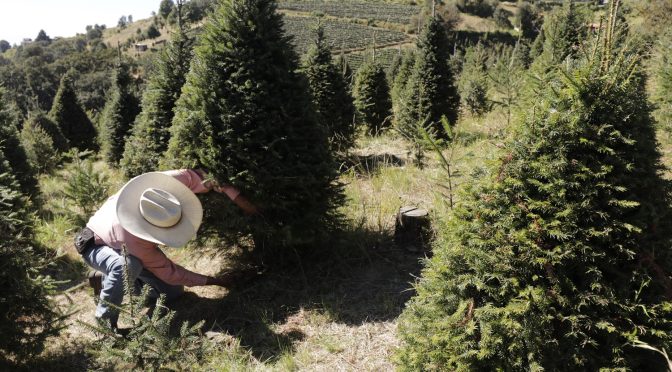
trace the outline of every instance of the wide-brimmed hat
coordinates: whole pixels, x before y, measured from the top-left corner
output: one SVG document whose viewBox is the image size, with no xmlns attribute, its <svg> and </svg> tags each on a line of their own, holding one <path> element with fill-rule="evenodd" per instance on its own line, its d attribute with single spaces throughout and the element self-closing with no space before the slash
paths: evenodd
<svg viewBox="0 0 672 372">
<path fill-rule="evenodd" d="M 133 235 L 146 240 L 172 247 L 181 247 L 194 237 L 201 223 L 203 215 L 202 205 L 194 193 L 186 186 L 171 176 L 157 172 L 149 172 L 136 177 L 127 182 L 119 192 L 116 208 L 117 217 L 122 227 Z"/>
</svg>

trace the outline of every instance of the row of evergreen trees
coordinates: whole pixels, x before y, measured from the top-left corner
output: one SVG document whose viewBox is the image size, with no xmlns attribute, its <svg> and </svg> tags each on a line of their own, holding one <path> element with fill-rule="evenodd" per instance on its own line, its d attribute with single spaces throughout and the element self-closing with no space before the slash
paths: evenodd
<svg viewBox="0 0 672 372">
<path fill-rule="evenodd" d="M 665 179 L 646 90 L 646 77 L 642 68 L 642 50 L 629 48 L 618 24 L 618 1 L 614 1 L 604 30 L 592 38 L 579 34 L 572 2 L 546 20 L 543 58 L 529 70 L 533 79 L 544 83 L 530 85 L 534 97 L 517 121 L 514 134 L 504 148 L 504 156 L 494 169 L 466 191 L 452 219 L 440 222 L 440 238 L 417 286 L 417 293 L 400 318 L 399 331 L 403 344 L 397 358 L 402 370 L 598 370 L 605 369 L 665 370 L 665 361 L 652 352 L 634 347 L 638 342 L 669 350 L 672 345 L 672 262 L 670 214 L 671 183 Z"/>
</svg>

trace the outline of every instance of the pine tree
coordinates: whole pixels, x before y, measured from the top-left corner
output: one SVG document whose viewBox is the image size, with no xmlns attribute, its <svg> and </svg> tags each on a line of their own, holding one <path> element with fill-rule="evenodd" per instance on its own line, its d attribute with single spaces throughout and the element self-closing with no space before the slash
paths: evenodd
<svg viewBox="0 0 672 372">
<path fill-rule="evenodd" d="M 547 62 L 557 63 L 561 62 L 567 57 L 577 53 L 579 44 L 585 37 L 587 28 L 584 16 L 577 11 L 573 0 L 566 0 L 562 8 L 557 8 L 549 14 L 543 26 L 543 43 L 543 47 L 542 58 L 546 57 Z"/>
<path fill-rule="evenodd" d="M 69 148 L 68 140 L 65 137 L 58 126 L 44 113 L 39 111 L 30 114 L 23 126 L 24 128 L 27 126 L 33 128 L 38 128 L 43 131 L 49 136 L 55 149 L 60 152 L 66 152 Z"/>
<path fill-rule="evenodd" d="M 20 141 L 26 152 L 27 158 L 32 167 L 39 173 L 48 173 L 55 168 L 60 160 L 59 154 L 55 147 L 51 136 L 40 126 L 29 120 L 24 125 L 20 134 Z"/>
<path fill-rule="evenodd" d="M 438 16 L 431 19 L 425 26 L 418 40 L 418 53 L 413 70 L 401 99 L 403 103 L 400 107 L 398 121 L 399 129 L 405 132 L 412 133 L 414 128 L 419 124 L 429 128 L 442 138 L 447 136 L 440 123 L 441 117 L 444 116 L 452 126 L 457 122 L 460 98 L 455 85 L 453 74 L 448 63 L 449 59 L 448 42 L 446 33 Z"/>
<path fill-rule="evenodd" d="M 458 81 L 458 85 L 462 101 L 467 108 L 472 114 L 481 115 L 489 110 L 489 102 L 487 96 L 488 90 L 487 67 L 487 61 L 488 57 L 482 45 L 479 43 L 474 47 L 467 48 L 465 55 L 465 61 Z"/>
<path fill-rule="evenodd" d="M 177 104 L 165 163 L 172 167 L 204 167 L 220 182 L 235 186 L 263 211 L 264 218 L 255 218 L 249 225 L 249 230 L 254 234 L 258 248 L 270 253 L 286 247 L 311 242 L 335 222 L 336 208 L 342 200 L 340 187 L 335 184 L 336 167 L 329 154 L 326 130 L 316 122 L 305 80 L 297 73 L 298 59 L 283 29 L 282 15 L 276 13 L 276 3 L 271 0 L 223 0 L 216 11 L 210 16 L 195 51 L 194 61 Z M 216 222 L 234 224 L 241 219 L 222 220 L 221 213 Z"/>
<path fill-rule="evenodd" d="M 406 85 L 412 73 L 415 62 L 416 56 L 413 50 L 408 50 L 403 53 L 401 63 L 394 78 L 390 94 L 392 103 L 395 125 L 398 125 L 401 107 L 405 102 L 401 101 L 402 96 L 406 89 Z"/>
<path fill-rule="evenodd" d="M 398 357 L 402 370 L 587 370 L 614 369 L 635 370 L 662 370 L 661 359 L 631 346 L 638 341 L 669 350 L 672 345 L 672 252 L 669 247 L 672 240 L 670 182 L 664 179 L 649 104 L 646 100 L 643 75 L 636 53 L 612 51 L 613 22 L 593 57 L 564 67 L 568 69 L 540 97 L 536 113 L 525 118 L 518 134 L 509 142 L 498 168 L 468 192 L 452 220 L 443 222 L 444 233 L 417 287 L 418 293 L 406 309 L 400 322 L 400 334 L 404 344 Z"/>
<path fill-rule="evenodd" d="M 137 118 L 132 130 L 132 134 L 126 142 L 121 165 L 125 174 L 129 178 L 151 171 L 157 170 L 161 159 L 167 149 L 170 136 L 170 127 L 174 114 L 173 110 L 185 81 L 192 55 L 193 41 L 183 29 L 182 5 L 178 2 L 178 28 L 167 47 L 162 50 L 156 62 L 156 72 L 149 77 L 148 85 L 142 99 L 142 111 Z"/>
<path fill-rule="evenodd" d="M 70 146 L 79 148 L 81 150 L 98 150 L 96 136 L 97 136 L 95 128 L 80 104 L 74 89 L 74 70 L 64 74 L 60 82 L 59 88 L 54 99 L 51 109 L 48 115 L 50 119 L 54 122 L 68 141 Z"/>
<path fill-rule="evenodd" d="M 4 97 L 4 90 L 0 88 L 0 151 L 8 162 L 12 169 L 15 177 L 24 192 L 32 196 L 37 196 L 39 190 L 36 176 L 34 168 L 30 165 L 24 147 L 20 144 L 19 133 L 17 126 L 16 118 L 8 109 L 8 103 Z"/>
<path fill-rule="evenodd" d="M 340 53 L 337 59 L 336 64 L 340 72 L 342 77 L 347 84 L 350 91 L 354 82 L 354 74 L 343 53 Z"/>
<path fill-rule="evenodd" d="M 39 276 L 36 268 L 41 262 L 39 256 L 32 252 L 30 245 L 32 235 L 31 218 L 28 211 L 30 209 L 20 191 L 22 187 L 13 176 L 14 171 L 6 160 L 3 151 L 0 151 L 0 235 L 4 238 L 0 239 L 0 284 L 3 289 L 0 294 L 0 365 L 13 360 L 20 361 L 40 352 L 47 337 L 56 333 L 55 313 L 46 296 L 47 292 L 44 280 Z"/>
<path fill-rule="evenodd" d="M 516 16 L 516 25 L 520 28 L 522 36 L 523 37 L 529 40 L 534 40 L 537 36 L 541 28 L 542 21 L 538 12 L 529 2 L 520 0 L 518 3 L 518 12 Z"/>
<path fill-rule="evenodd" d="M 355 134 L 353 101 L 347 90 L 347 85 L 337 67 L 332 61 L 332 56 L 325 39 L 323 27 L 319 24 L 316 31 L 314 44 L 309 50 L 303 62 L 302 69 L 307 78 L 313 102 L 316 109 L 318 121 L 327 128 L 332 150 L 337 154 L 345 154 L 354 144 Z"/>
<path fill-rule="evenodd" d="M 128 64 L 120 62 L 114 74 L 112 91 L 107 100 L 101 119 L 102 140 L 103 148 L 107 162 L 113 166 L 117 166 L 123 154 L 126 138 L 130 132 L 134 121 L 139 112 L 139 104 L 137 99 L 131 91 L 133 81 Z"/>
<path fill-rule="evenodd" d="M 356 74 L 353 89 L 354 104 L 356 108 L 357 112 L 358 123 L 363 124 L 367 127 L 370 134 L 377 134 L 384 128 L 388 127 L 390 123 L 391 104 L 390 95 L 390 91 L 387 81 L 385 72 L 381 65 L 374 61 L 368 61 L 361 65 Z"/>
</svg>

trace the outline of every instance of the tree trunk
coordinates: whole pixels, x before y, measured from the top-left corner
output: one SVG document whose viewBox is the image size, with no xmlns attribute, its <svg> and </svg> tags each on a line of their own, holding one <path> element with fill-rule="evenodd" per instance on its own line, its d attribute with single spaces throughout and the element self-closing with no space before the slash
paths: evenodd
<svg viewBox="0 0 672 372">
<path fill-rule="evenodd" d="M 396 219 L 394 239 L 396 246 L 407 250 L 414 253 L 426 251 L 429 247 L 431 239 L 431 227 L 429 217 L 427 210 L 406 206 L 408 207 L 401 207 Z"/>
</svg>

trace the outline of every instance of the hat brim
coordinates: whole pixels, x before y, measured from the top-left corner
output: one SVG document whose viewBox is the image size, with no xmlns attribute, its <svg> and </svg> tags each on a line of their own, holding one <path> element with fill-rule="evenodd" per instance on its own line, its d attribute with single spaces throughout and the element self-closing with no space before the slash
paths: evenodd
<svg viewBox="0 0 672 372">
<path fill-rule="evenodd" d="M 202 221 L 203 215 L 203 208 L 197 196 L 186 186 L 171 176 L 158 172 L 149 172 L 136 177 L 127 182 L 120 191 L 117 200 L 116 211 L 118 219 L 122 227 L 130 233 L 140 238 L 171 247 L 182 247 L 194 237 Z M 140 212 L 139 203 L 142 193 L 149 188 L 158 188 L 170 193 L 178 199 L 182 208 L 182 215 L 180 220 L 176 225 L 166 228 L 159 227 L 147 222 Z"/>
</svg>

